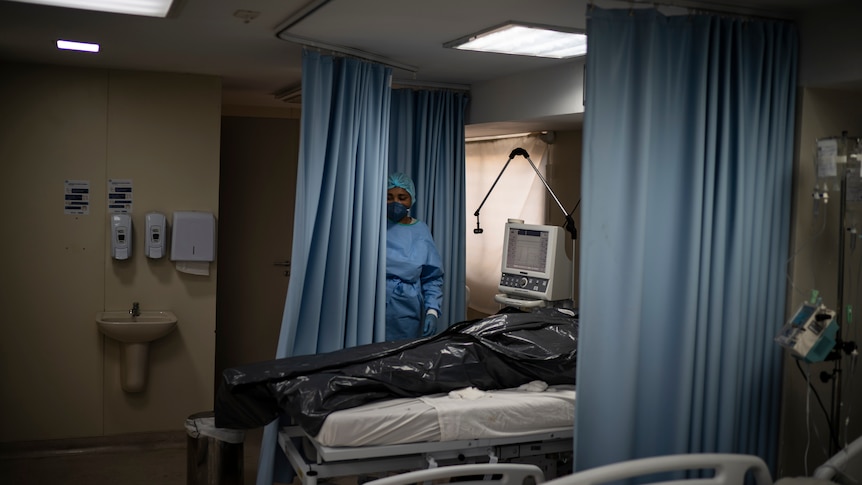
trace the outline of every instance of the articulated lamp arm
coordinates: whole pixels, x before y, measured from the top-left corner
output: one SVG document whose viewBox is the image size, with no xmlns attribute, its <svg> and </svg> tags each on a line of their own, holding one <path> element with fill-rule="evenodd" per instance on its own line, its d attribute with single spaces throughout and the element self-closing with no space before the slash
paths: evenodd
<svg viewBox="0 0 862 485">
<path fill-rule="evenodd" d="M 477 227 L 472 231 L 476 234 L 480 234 L 484 231 L 480 228 L 479 215 L 480 211 L 487 199 L 511 161 L 516 156 L 520 155 L 527 159 L 533 169 L 555 201 L 563 213 L 565 220 L 564 228 L 570 233 L 573 240 L 577 238 L 577 231 L 571 214 L 566 212 L 560 201 L 552 190 L 547 182 L 529 156 L 528 152 L 522 148 L 516 148 L 511 152 L 507 161 L 500 173 L 497 177 L 486 195 L 474 213 L 477 219 Z"/>
</svg>

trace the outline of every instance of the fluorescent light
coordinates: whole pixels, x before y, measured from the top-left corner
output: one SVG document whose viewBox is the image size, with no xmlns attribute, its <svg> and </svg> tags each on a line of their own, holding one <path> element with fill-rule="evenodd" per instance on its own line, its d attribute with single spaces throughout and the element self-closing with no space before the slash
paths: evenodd
<svg viewBox="0 0 862 485">
<path fill-rule="evenodd" d="M 19 2 L 69 8 L 135 15 L 158 17 L 166 17 L 171 7 L 174 0 L 13 0 Z"/>
<path fill-rule="evenodd" d="M 98 53 L 100 49 L 100 45 L 98 44 L 80 42 L 63 40 L 57 40 L 57 49 L 70 50 Z"/>
<path fill-rule="evenodd" d="M 587 48 L 587 38 L 585 34 L 577 32 L 571 29 L 531 24 L 509 22 L 509 23 L 482 31 L 445 44 L 444 47 L 457 49 L 552 58 L 561 59 L 584 55 Z"/>
</svg>

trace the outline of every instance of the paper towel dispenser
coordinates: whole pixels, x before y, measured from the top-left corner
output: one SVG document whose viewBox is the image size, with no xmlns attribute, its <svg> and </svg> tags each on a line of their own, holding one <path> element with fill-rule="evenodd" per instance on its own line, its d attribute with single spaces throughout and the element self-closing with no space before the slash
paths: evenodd
<svg viewBox="0 0 862 485">
<path fill-rule="evenodd" d="M 171 248 L 170 261 L 213 261 L 215 253 L 215 218 L 212 213 L 197 211 L 178 211 L 173 213 L 172 221 Z"/>
</svg>

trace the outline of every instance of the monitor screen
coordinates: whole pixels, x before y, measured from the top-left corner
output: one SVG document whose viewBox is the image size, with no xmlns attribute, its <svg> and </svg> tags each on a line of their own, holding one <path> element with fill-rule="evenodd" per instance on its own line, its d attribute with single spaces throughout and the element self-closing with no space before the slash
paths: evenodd
<svg viewBox="0 0 862 485">
<path fill-rule="evenodd" d="M 506 259 L 507 263 L 506 266 L 510 268 L 544 272 L 547 264 L 547 255 L 549 235 L 549 231 L 514 227 L 508 227 L 508 239 Z"/>
<path fill-rule="evenodd" d="M 498 288 L 502 293 L 518 297 L 537 300 L 554 301 L 573 299 L 572 264 L 565 250 L 565 230 L 561 227 L 545 225 L 526 224 L 520 221 L 515 222 L 511 221 L 506 224 L 501 265 L 502 274 Z"/>
</svg>

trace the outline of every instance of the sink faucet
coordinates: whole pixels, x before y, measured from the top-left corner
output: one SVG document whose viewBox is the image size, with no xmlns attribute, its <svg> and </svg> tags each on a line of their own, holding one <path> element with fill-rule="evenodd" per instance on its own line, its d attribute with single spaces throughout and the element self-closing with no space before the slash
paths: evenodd
<svg viewBox="0 0 862 485">
<path fill-rule="evenodd" d="M 141 315 L 140 311 L 139 304 L 138 302 L 133 302 L 133 305 L 131 310 L 129 310 L 129 314 L 133 317 L 137 317 Z"/>
</svg>

